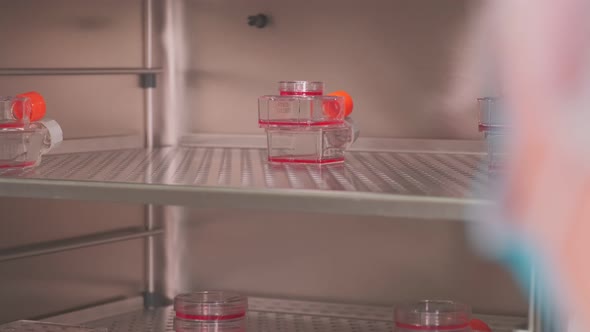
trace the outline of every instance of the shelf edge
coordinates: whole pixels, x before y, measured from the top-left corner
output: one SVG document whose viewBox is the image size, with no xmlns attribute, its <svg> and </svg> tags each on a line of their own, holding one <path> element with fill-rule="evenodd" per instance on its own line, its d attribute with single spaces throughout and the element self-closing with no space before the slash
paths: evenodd
<svg viewBox="0 0 590 332">
<path fill-rule="evenodd" d="M 479 199 L 471 199 L 413 196 L 358 192 L 287 189 L 254 189 L 211 187 L 195 187 L 191 186 L 78 181 L 2 178 L 0 182 L 0 197 L 41 198 L 134 203 L 183 206 L 195 208 L 244 209 L 254 209 L 297 212 L 318 213 L 426 219 L 458 220 L 463 221 L 467 218 L 466 207 L 491 206 L 492 202 Z"/>
</svg>

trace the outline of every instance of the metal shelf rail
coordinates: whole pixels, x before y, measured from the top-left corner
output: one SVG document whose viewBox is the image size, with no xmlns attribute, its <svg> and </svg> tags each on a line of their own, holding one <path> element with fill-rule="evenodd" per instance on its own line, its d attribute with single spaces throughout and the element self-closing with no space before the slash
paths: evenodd
<svg viewBox="0 0 590 332">
<path fill-rule="evenodd" d="M 141 229 L 124 229 L 100 234 L 96 234 L 75 238 L 65 239 L 29 245 L 23 247 L 9 248 L 0 250 L 0 262 L 52 254 L 61 252 L 96 246 L 137 239 L 148 238 L 164 234 L 164 229 L 145 230 Z"/>
<path fill-rule="evenodd" d="M 249 298 L 248 327 L 248 332 L 392 332 L 392 309 L 387 307 L 340 304 L 277 299 Z M 82 324 L 87 326 L 108 328 L 110 332 L 173 332 L 173 322 L 174 312 L 171 307 L 164 307 L 149 309 L 142 308 L 141 300 L 130 300 L 96 307 L 45 319 L 49 322 L 72 324 Z M 525 325 L 527 319 L 520 317 L 485 315 L 476 315 L 487 322 L 495 332 L 511 332 Z"/>
<path fill-rule="evenodd" d="M 159 74 L 163 72 L 163 68 L 0 68 L 0 76 L 40 76 L 51 75 L 55 76 L 66 75 L 128 75 L 151 74 Z"/>
<path fill-rule="evenodd" d="M 46 156 L 38 168 L 19 170 L 0 170 L 0 196 L 116 201 L 168 205 L 181 205 L 193 207 L 267 209 L 291 211 L 437 219 L 465 220 L 465 207 L 492 204 L 476 195 L 488 184 L 487 173 L 481 170 L 483 155 L 470 153 L 439 153 L 395 151 L 355 151 L 348 153 L 346 164 L 320 167 L 312 165 L 271 165 L 266 162 L 266 151 L 256 148 L 241 148 L 194 146 L 149 149 L 131 149 Z"/>
</svg>

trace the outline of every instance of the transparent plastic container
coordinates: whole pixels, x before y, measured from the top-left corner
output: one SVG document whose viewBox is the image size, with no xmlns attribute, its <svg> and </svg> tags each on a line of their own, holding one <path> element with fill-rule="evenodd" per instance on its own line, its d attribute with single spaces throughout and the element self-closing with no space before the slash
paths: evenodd
<svg viewBox="0 0 590 332">
<path fill-rule="evenodd" d="M 279 91 L 280 95 L 285 96 L 319 96 L 323 95 L 324 89 L 325 86 L 323 82 L 315 81 L 279 81 Z"/>
<path fill-rule="evenodd" d="M 396 308 L 394 314 L 395 332 L 402 332 L 428 331 L 432 332 L 471 332 L 470 324 L 471 320 L 471 308 L 463 304 L 451 301 L 429 301 L 427 300 L 401 306 Z"/>
<path fill-rule="evenodd" d="M 30 99 L 23 97 L 4 97 L 0 96 L 0 129 L 5 128 L 21 128 L 26 126 L 30 123 L 31 107 Z"/>
<path fill-rule="evenodd" d="M 40 120 L 45 116 L 46 108 L 45 101 L 42 95 L 34 91 L 32 92 L 27 92 L 14 97 L 6 97 L 0 96 L 0 129 L 11 128 L 22 128 L 27 126 L 30 122 Z"/>
<path fill-rule="evenodd" d="M 70 325 L 66 325 L 60 324 L 25 320 L 21 320 L 1 325 L 0 326 L 0 332 L 108 332 L 108 328 L 92 328 L 80 326 Z"/>
<path fill-rule="evenodd" d="M 263 96 L 258 99 L 259 109 L 259 127 L 286 126 L 323 126 L 338 125 L 344 123 L 345 111 L 345 101 L 343 97 L 339 96 Z"/>
<path fill-rule="evenodd" d="M 507 127 L 506 119 L 501 99 L 500 98 L 486 97 L 484 98 L 479 98 L 478 101 L 479 123 L 479 130 L 484 131 L 501 130 Z"/>
<path fill-rule="evenodd" d="M 203 332 L 215 331 L 220 332 L 240 332 L 245 331 L 247 322 L 246 317 L 248 305 L 247 298 L 236 293 L 220 291 L 203 291 L 178 295 L 175 299 L 174 304 L 175 315 L 174 322 L 174 328 L 176 332 L 202 331 Z"/>
<path fill-rule="evenodd" d="M 320 127 L 270 127 L 266 129 L 268 144 L 268 162 L 279 163 L 322 164 L 341 163 L 345 161 L 345 150 L 355 141 L 358 136 L 358 131 L 352 122 L 348 121 L 346 123 L 338 126 Z"/>
<path fill-rule="evenodd" d="M 53 120 L 42 120 L 44 121 L 34 122 L 25 128 L 20 128 L 0 129 L 0 169 L 13 168 L 22 168 L 36 166 L 41 162 L 41 156 L 58 145 L 63 139 L 61 128 L 57 122 Z"/>
</svg>

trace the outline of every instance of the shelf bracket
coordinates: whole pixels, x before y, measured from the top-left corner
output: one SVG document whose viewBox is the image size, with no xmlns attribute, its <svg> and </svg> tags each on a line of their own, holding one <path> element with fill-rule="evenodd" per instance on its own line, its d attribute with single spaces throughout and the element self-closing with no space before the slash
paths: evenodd
<svg viewBox="0 0 590 332">
<path fill-rule="evenodd" d="M 140 86 L 145 89 L 154 88 L 156 88 L 157 84 L 157 80 L 156 75 L 155 73 L 144 73 L 140 74 Z"/>
</svg>

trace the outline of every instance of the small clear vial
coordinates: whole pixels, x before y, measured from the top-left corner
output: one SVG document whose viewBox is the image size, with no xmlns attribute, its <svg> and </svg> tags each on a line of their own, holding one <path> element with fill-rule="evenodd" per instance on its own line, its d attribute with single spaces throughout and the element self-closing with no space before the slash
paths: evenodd
<svg viewBox="0 0 590 332">
<path fill-rule="evenodd" d="M 395 332 L 414 332 L 418 331 L 441 332 L 471 332 L 470 324 L 471 320 L 471 308 L 463 304 L 451 301 L 433 301 L 427 300 L 397 307 L 394 312 Z"/>
<path fill-rule="evenodd" d="M 202 291 L 177 295 L 175 299 L 174 304 L 175 315 L 174 322 L 174 328 L 176 332 L 245 332 L 247 320 L 246 317 L 248 305 L 247 297 L 242 296 L 236 293 L 221 291 Z"/>
<path fill-rule="evenodd" d="M 479 126 L 479 130 L 482 131 L 498 130 L 506 127 L 507 125 L 504 108 L 502 104 L 502 100 L 500 98 L 490 97 L 486 97 L 484 98 L 478 98 Z"/>
</svg>

